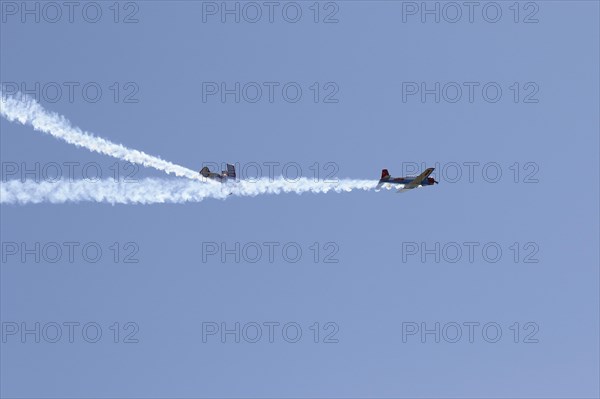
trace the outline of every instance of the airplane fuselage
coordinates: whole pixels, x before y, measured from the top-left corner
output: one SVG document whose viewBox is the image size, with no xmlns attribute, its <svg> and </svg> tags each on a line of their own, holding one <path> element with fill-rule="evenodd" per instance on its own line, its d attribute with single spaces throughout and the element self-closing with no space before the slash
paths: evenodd
<svg viewBox="0 0 600 399">
<path fill-rule="evenodd" d="M 416 177 L 401 177 L 395 178 L 391 177 L 387 179 L 381 179 L 379 180 L 379 184 L 391 184 L 406 185 L 414 181 Z M 432 178 L 426 178 L 418 185 L 422 186 L 426 186 L 435 184 L 435 180 Z"/>
</svg>

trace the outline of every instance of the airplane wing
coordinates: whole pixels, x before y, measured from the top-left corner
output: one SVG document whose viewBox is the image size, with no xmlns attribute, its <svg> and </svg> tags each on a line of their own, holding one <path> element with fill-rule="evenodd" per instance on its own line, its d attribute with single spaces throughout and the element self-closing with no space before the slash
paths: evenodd
<svg viewBox="0 0 600 399">
<path fill-rule="evenodd" d="M 397 191 L 399 192 L 404 192 L 402 191 L 413 189 L 417 187 L 433 172 L 435 168 L 428 168 L 422 173 L 418 176 L 414 178 L 411 182 L 407 184 L 400 190 Z"/>
<path fill-rule="evenodd" d="M 199 173 L 204 177 L 209 177 L 211 172 L 210 172 L 209 168 L 205 166 L 205 167 L 202 168 Z"/>
</svg>

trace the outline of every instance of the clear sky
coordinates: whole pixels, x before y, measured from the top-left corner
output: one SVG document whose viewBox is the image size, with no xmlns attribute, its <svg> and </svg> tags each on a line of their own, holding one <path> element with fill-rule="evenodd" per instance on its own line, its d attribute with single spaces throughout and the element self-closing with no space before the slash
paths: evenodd
<svg viewBox="0 0 600 399">
<path fill-rule="evenodd" d="M 1 396 L 5 397 L 448 397 L 591 398 L 599 396 L 599 6 L 597 1 L 481 2 L 470 8 L 461 3 L 369 1 L 244 3 L 226 2 L 229 10 L 239 9 L 239 24 L 220 2 L 160 1 L 76 3 L 70 11 L 63 3 L 1 2 L 0 77 L 5 93 L 22 86 L 46 108 L 66 116 L 75 126 L 198 171 L 205 163 L 238 162 L 242 179 L 258 164 L 264 177 L 272 164 L 277 176 L 285 164 L 300 166 L 302 176 L 324 178 L 330 171 L 339 178 L 378 179 L 384 167 L 394 176 L 432 165 L 441 184 L 407 193 L 367 192 L 239 197 L 179 205 L 42 204 L 1 206 Z M 90 177 L 98 167 L 105 179 L 131 172 L 134 179 L 167 176 L 90 152 L 3 119 L 0 123 L 1 180 L 47 178 L 57 163 L 64 179 Z M 422 8 L 439 11 L 439 22 Z M 294 103 L 298 86 L 303 95 Z M 93 102 L 98 87 L 103 95 Z"/>
</svg>

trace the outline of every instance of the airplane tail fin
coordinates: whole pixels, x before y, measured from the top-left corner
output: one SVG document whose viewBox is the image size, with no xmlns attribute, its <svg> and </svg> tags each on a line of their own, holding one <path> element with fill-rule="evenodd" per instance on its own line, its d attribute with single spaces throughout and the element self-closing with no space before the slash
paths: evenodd
<svg viewBox="0 0 600 399">
<path fill-rule="evenodd" d="M 390 177 L 390 175 L 387 169 L 382 169 L 381 178 L 382 180 L 386 179 Z"/>
<path fill-rule="evenodd" d="M 227 174 L 228 178 L 236 180 L 236 175 L 235 166 L 231 164 L 227 164 Z"/>
</svg>

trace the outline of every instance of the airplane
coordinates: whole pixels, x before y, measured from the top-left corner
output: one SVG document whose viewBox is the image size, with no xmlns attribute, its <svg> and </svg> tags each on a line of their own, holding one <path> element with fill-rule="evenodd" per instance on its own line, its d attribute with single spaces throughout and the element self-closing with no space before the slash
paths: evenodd
<svg viewBox="0 0 600 399">
<path fill-rule="evenodd" d="M 218 181 L 224 183 L 231 179 L 231 180 L 236 181 L 236 175 L 235 166 L 231 164 L 227 164 L 227 170 L 220 173 L 215 173 L 210 171 L 208 167 L 204 167 L 200 170 L 199 174 L 206 178 Z"/>
<path fill-rule="evenodd" d="M 404 186 L 402 188 L 397 190 L 397 193 L 405 192 L 412 189 L 423 186 L 433 185 L 439 183 L 433 178 L 428 176 L 433 172 L 435 168 L 429 168 L 419 175 L 415 177 L 401 177 L 395 178 L 390 175 L 387 169 L 382 170 L 381 178 L 375 189 L 380 189 L 384 185 L 391 185 L 395 184 L 402 185 Z"/>
</svg>

